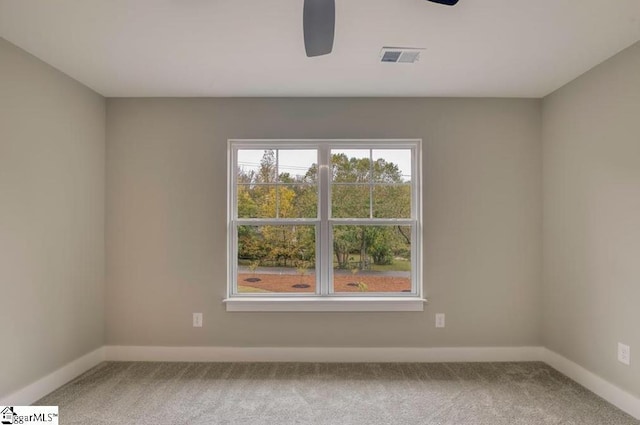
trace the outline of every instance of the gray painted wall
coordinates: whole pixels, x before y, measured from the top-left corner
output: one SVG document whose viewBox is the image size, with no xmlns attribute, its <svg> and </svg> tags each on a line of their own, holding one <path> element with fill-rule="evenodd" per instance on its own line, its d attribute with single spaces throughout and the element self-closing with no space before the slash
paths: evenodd
<svg viewBox="0 0 640 425">
<path fill-rule="evenodd" d="M 541 102 L 537 100 L 451 99 L 107 99 L 107 344 L 133 345 L 208 346 L 514 346 L 540 345 L 541 275 Z M 222 303 L 226 286 L 226 227 L 227 141 L 233 138 L 424 138 L 424 288 L 430 301 L 424 313 L 227 313 Z M 204 328 L 191 327 L 191 312 L 204 312 Z M 434 329 L 434 313 L 447 313 L 447 328 Z"/>
<path fill-rule="evenodd" d="M 105 186 L 105 99 L 42 62 L 0 38 L 0 295 L 0 395 L 5 395 L 34 381 L 102 345 L 104 341 L 104 206 Z"/>
<path fill-rule="evenodd" d="M 543 104 L 544 220 L 544 345 L 565 356 L 620 387 L 640 396 L 640 304 L 640 44 L 639 42 L 546 98 Z M 617 342 L 626 343 L 632 347 L 632 364 L 628 367 L 617 361 Z"/>
</svg>

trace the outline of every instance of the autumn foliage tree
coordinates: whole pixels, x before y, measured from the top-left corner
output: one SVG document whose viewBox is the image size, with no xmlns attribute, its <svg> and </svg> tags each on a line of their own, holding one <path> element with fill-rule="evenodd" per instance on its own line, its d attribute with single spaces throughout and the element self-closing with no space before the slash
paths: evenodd
<svg viewBox="0 0 640 425">
<path fill-rule="evenodd" d="M 331 156 L 332 201 L 331 208 L 332 218 L 404 218 L 410 216 L 411 204 L 411 186 L 409 181 L 405 181 L 397 165 L 383 159 L 355 158 L 339 153 Z M 317 165 L 313 164 L 303 175 L 294 176 L 278 172 L 274 150 L 265 150 L 257 170 L 246 171 L 239 167 L 237 171 L 237 205 L 239 218 L 317 218 Z M 311 225 L 263 225 L 257 226 L 243 225 L 238 227 L 238 255 L 240 259 L 257 260 L 275 265 L 296 266 L 304 262 L 312 267 L 315 260 L 315 227 Z M 333 229 L 333 248 L 337 268 L 352 268 L 351 256 L 359 255 L 358 268 L 366 268 L 370 258 L 374 264 L 391 264 L 395 256 L 409 257 L 410 247 L 410 230 L 406 227 L 390 225 L 379 226 L 367 225 L 335 225 Z"/>
</svg>

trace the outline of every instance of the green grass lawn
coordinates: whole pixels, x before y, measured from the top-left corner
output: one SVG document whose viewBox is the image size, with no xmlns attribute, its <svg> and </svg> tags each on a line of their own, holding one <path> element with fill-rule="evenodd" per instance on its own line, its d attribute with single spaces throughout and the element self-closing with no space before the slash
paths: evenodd
<svg viewBox="0 0 640 425">
<path fill-rule="evenodd" d="M 370 271 L 402 271 L 411 272 L 411 262 L 408 260 L 404 260 L 394 259 L 391 264 L 383 265 L 379 265 L 371 263 Z M 355 263 L 359 263 L 360 259 L 360 254 L 354 254 L 349 256 L 351 262 Z M 334 260 L 333 267 L 336 268 L 338 263 Z"/>
<path fill-rule="evenodd" d="M 238 292 L 241 293 L 268 293 L 272 291 L 269 291 L 257 288 L 247 286 L 239 285 L 238 288 Z"/>
<path fill-rule="evenodd" d="M 382 265 L 371 264 L 371 271 L 400 271 L 411 272 L 411 262 L 407 260 L 394 259 L 392 264 Z M 356 263 L 360 261 L 360 254 L 354 254 L 350 256 L 350 262 Z M 238 259 L 238 264 L 242 266 L 247 266 L 251 264 L 251 260 Z M 338 266 L 334 259 L 333 266 L 334 268 Z M 259 267 L 270 267 L 268 266 L 262 265 Z"/>
<path fill-rule="evenodd" d="M 411 271 L 411 262 L 407 260 L 394 260 L 392 264 L 386 265 L 378 265 L 372 264 L 372 270 L 377 271 L 407 271 L 407 272 Z"/>
</svg>

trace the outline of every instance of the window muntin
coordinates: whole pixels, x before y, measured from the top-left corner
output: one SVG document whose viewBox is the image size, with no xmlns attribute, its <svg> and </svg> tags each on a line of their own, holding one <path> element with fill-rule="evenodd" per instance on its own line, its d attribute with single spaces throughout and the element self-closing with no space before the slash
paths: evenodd
<svg viewBox="0 0 640 425">
<path fill-rule="evenodd" d="M 412 269 L 412 246 L 413 232 L 411 226 L 389 225 L 340 225 L 332 226 L 332 238 L 333 258 L 332 271 L 333 293 L 352 293 L 356 292 L 362 295 L 370 292 L 377 293 L 412 293 L 411 273 Z"/>
<path fill-rule="evenodd" d="M 417 183 L 419 143 L 415 141 L 313 141 L 305 142 L 283 141 L 231 141 L 230 146 L 231 167 L 235 168 L 230 184 L 231 201 L 230 292 L 231 296 L 359 296 L 419 296 L 419 224 L 418 220 L 419 188 Z M 281 232 L 280 245 L 267 237 L 275 227 Z M 263 245 L 247 250 L 247 243 L 261 240 Z M 313 237 L 300 242 L 300 231 Z M 256 278 L 263 281 L 250 282 Z"/>
<path fill-rule="evenodd" d="M 317 149 L 237 149 L 235 159 L 235 204 L 237 213 L 236 218 L 317 218 L 318 191 L 317 182 Z"/>
<path fill-rule="evenodd" d="M 236 266 L 237 272 L 237 293 L 316 293 L 316 225 L 268 225 L 237 225 L 237 239 L 238 253 Z"/>
</svg>

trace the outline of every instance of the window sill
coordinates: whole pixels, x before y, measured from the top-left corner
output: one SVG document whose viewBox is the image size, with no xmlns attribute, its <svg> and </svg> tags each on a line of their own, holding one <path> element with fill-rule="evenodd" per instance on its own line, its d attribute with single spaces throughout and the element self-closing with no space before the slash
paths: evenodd
<svg viewBox="0 0 640 425">
<path fill-rule="evenodd" d="M 392 312 L 423 311 L 426 299 L 414 297 L 346 297 L 298 298 L 273 297 L 267 298 L 243 298 L 237 297 L 222 300 L 226 305 L 226 310 L 232 312 L 349 312 Z"/>
</svg>

